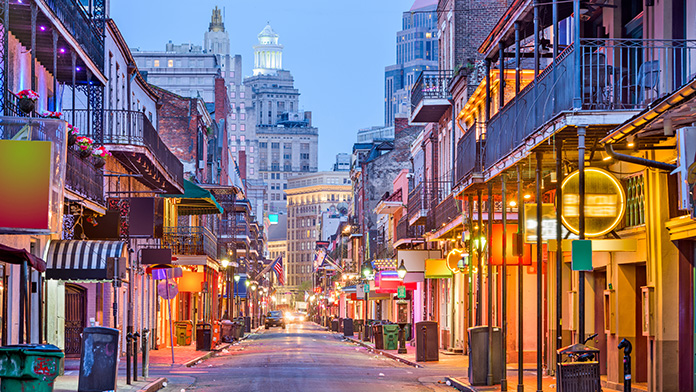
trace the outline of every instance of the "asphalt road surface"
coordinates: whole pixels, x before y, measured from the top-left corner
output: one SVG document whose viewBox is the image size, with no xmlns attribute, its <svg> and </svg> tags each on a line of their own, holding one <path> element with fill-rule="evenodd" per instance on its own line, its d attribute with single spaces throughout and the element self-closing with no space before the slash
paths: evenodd
<svg viewBox="0 0 696 392">
<path fill-rule="evenodd" d="M 456 391 L 438 382 L 445 375 L 436 375 L 436 371 L 425 368 L 415 368 L 378 355 L 327 332 L 313 323 L 289 324 L 286 329 L 271 328 L 230 348 L 224 352 L 193 367 L 173 369 L 164 375 L 170 380 L 164 392 L 176 392 L 196 390 L 203 391 L 242 391 L 246 392 L 267 391 L 351 391 L 367 392 L 408 391 Z"/>
</svg>

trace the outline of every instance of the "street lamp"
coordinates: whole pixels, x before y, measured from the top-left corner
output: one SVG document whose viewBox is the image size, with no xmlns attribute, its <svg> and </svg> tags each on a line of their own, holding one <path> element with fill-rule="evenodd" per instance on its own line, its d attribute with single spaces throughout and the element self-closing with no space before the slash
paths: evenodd
<svg viewBox="0 0 696 392">
<path fill-rule="evenodd" d="M 222 264 L 222 268 L 225 269 L 229 266 L 230 262 L 230 260 L 228 259 L 222 259 L 221 264 Z"/>
<path fill-rule="evenodd" d="M 364 278 L 367 279 L 374 274 L 374 271 L 372 267 L 370 262 L 365 262 L 363 266 L 362 271 Z"/>
<path fill-rule="evenodd" d="M 240 279 L 240 275 L 239 274 L 235 274 L 233 278 L 234 280 L 234 286 L 233 299 L 236 310 L 239 314 L 239 305 L 237 301 L 237 294 L 238 288 L 237 290 L 237 285 Z M 233 317 L 234 319 L 234 314 Z"/>
<path fill-rule="evenodd" d="M 399 277 L 399 278 L 403 280 L 407 273 L 407 269 L 406 269 L 404 264 L 404 260 L 402 259 L 400 264 L 397 269 L 397 273 Z"/>
</svg>

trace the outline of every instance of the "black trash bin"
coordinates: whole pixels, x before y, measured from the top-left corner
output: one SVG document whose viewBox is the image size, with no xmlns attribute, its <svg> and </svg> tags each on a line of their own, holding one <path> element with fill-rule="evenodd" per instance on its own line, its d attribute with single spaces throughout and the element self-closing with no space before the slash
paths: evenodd
<svg viewBox="0 0 696 392">
<path fill-rule="evenodd" d="M 436 321 L 421 321 L 421 322 L 416 323 L 415 337 L 416 335 L 416 362 L 433 361 L 439 361 L 439 348 L 438 325 Z"/>
<path fill-rule="evenodd" d="M 211 351 L 212 343 L 212 325 L 207 323 L 200 323 L 196 325 L 196 350 L 203 351 Z"/>
<path fill-rule="evenodd" d="M 343 335 L 346 337 L 352 337 L 354 334 L 354 330 L 353 319 L 348 318 L 344 318 L 343 321 Z"/>
<path fill-rule="evenodd" d="M 243 318 L 244 320 L 244 332 L 250 333 L 251 331 L 251 317 L 249 316 L 247 316 Z"/>
<path fill-rule="evenodd" d="M 339 320 L 337 319 L 332 319 L 331 322 L 331 331 L 336 332 L 340 331 L 339 330 Z"/>
<path fill-rule="evenodd" d="M 344 328 L 343 322 L 343 318 L 338 318 L 338 326 L 339 324 L 338 331 L 339 333 L 343 333 L 343 326 Z"/>
<path fill-rule="evenodd" d="M 83 392 L 90 392 L 115 390 L 117 383 L 118 356 L 119 346 L 119 329 L 104 327 L 86 327 L 82 333 L 82 348 L 80 362 L 80 368 L 78 384 L 78 391 Z"/>
<path fill-rule="evenodd" d="M 599 350 L 595 348 L 578 343 L 557 350 L 558 357 L 562 360 L 568 356 L 571 362 L 564 362 L 558 363 L 557 380 L 557 388 L 559 392 L 574 392 L 578 391 L 597 392 L 601 391 L 600 372 L 598 360 L 576 361 L 579 357 L 590 355 L 596 359 L 599 355 Z"/>
<path fill-rule="evenodd" d="M 372 329 L 372 335 L 374 339 L 374 345 L 375 349 L 384 349 L 384 343 L 383 326 L 380 322 L 373 324 Z"/>
<path fill-rule="evenodd" d="M 489 345 L 488 330 L 488 326 L 476 326 L 468 329 L 468 339 L 469 365 L 468 372 L 469 382 L 473 385 L 486 385 L 488 374 L 488 351 Z M 500 357 L 502 340 L 502 335 L 500 327 L 492 327 L 492 334 L 493 339 L 491 352 L 492 360 L 492 381 L 494 385 L 500 384 L 502 376 L 502 369 Z"/>
</svg>

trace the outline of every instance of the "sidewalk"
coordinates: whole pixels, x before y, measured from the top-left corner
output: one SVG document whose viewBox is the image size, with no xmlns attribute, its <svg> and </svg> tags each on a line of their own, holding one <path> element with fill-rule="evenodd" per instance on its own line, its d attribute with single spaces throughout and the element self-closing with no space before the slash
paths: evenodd
<svg viewBox="0 0 696 392">
<path fill-rule="evenodd" d="M 416 348 L 407 343 L 407 354 L 398 354 L 396 350 L 383 350 L 374 348 L 374 343 L 369 341 L 363 342 L 357 334 L 352 337 L 345 337 L 346 341 L 360 345 L 380 354 L 414 367 L 441 370 L 443 374 L 449 375 L 446 379 L 449 385 L 461 391 L 501 391 L 500 385 L 492 386 L 470 386 L 468 377 L 469 356 L 460 354 L 456 354 L 446 351 L 439 351 L 439 361 L 425 362 L 416 362 Z M 536 364 L 523 364 L 523 378 L 522 383 L 525 391 L 537 391 L 537 381 Z M 507 385 L 509 391 L 516 391 L 519 381 L 517 365 L 508 364 L 507 373 Z M 556 391 L 556 382 L 555 377 L 542 375 L 542 391 Z M 619 389 L 612 389 L 606 385 L 606 381 L 602 380 L 602 387 L 604 391 L 619 391 Z M 341 337 L 344 335 L 328 331 Z"/>
<path fill-rule="evenodd" d="M 125 356 L 119 359 L 117 386 L 117 391 L 140 391 L 153 392 L 163 388 L 167 381 L 166 377 L 160 377 L 161 373 L 165 373 L 172 369 L 193 366 L 198 363 L 213 356 L 217 352 L 225 350 L 233 343 L 224 343 L 219 345 L 212 351 L 197 351 L 194 344 L 187 346 L 174 346 L 174 363 L 172 363 L 172 351 L 170 347 L 149 351 L 149 369 L 150 377 L 145 381 L 142 376 L 142 353 L 138 353 L 138 381 L 133 381 L 131 386 L 126 384 L 126 365 Z M 58 392 L 65 391 L 76 391 L 78 387 L 79 371 L 80 362 L 79 358 L 71 358 L 64 361 L 64 375 L 57 378 L 54 384 L 54 391 Z M 242 340 L 252 336 L 258 330 L 254 330 L 250 333 L 246 333 Z"/>
</svg>

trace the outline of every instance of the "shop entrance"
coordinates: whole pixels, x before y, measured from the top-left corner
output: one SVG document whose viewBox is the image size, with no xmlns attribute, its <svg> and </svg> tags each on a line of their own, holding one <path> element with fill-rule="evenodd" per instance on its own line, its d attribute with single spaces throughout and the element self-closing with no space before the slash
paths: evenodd
<svg viewBox="0 0 696 392">
<path fill-rule="evenodd" d="M 86 289 L 80 286 L 72 284 L 66 284 L 65 289 L 65 353 L 66 357 L 79 357 L 81 350 L 81 334 L 86 324 Z"/>
</svg>

